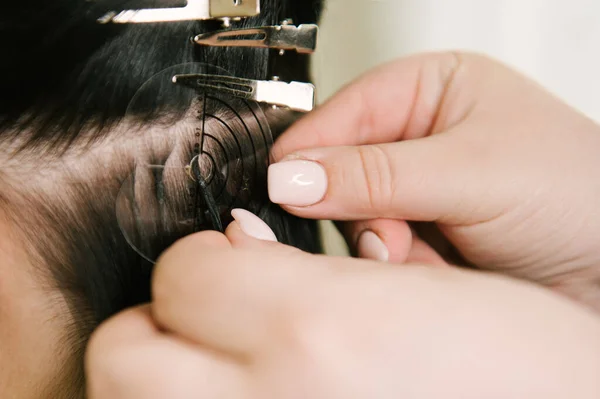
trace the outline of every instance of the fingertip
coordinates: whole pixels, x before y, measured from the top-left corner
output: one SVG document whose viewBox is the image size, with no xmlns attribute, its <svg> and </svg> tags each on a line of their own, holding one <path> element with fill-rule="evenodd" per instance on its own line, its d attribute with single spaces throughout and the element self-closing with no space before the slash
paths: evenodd
<svg viewBox="0 0 600 399">
<path fill-rule="evenodd" d="M 314 205 L 323 200 L 326 195 L 328 187 L 328 178 L 326 169 L 320 163 L 304 159 L 290 159 L 271 165 L 268 170 L 268 192 L 271 202 L 289 207 L 306 207 Z"/>
<path fill-rule="evenodd" d="M 393 263 L 404 263 L 409 253 L 412 238 L 412 234 L 407 222 L 400 220 L 377 219 L 365 221 L 348 223 L 346 230 L 346 237 L 350 246 L 355 249 L 356 255 L 361 258 L 388 262 Z"/>
<path fill-rule="evenodd" d="M 370 230 L 367 230 L 360 234 L 357 244 L 357 253 L 360 258 L 374 260 L 383 262 L 387 262 L 390 257 L 390 252 L 387 245 L 383 241 L 377 234 Z"/>
<path fill-rule="evenodd" d="M 392 263 L 405 263 L 409 252 L 412 238 L 412 233 L 407 222 L 402 220 L 397 220 L 380 219 L 373 221 L 370 227 L 378 236 L 389 251 L 389 257 L 388 261 Z"/>
<path fill-rule="evenodd" d="M 278 242 L 276 235 L 270 227 L 261 219 L 259 217 L 248 211 L 243 209 L 234 209 L 231 213 L 234 221 L 228 228 L 226 232 L 227 238 L 240 241 L 250 239 L 273 242 Z"/>
<path fill-rule="evenodd" d="M 241 228 L 239 223 L 235 220 L 230 223 L 225 232 L 226 236 L 230 242 L 233 248 L 241 249 L 244 248 L 253 248 L 259 245 L 267 243 L 267 241 L 263 241 L 252 237 L 245 233 Z"/>
</svg>

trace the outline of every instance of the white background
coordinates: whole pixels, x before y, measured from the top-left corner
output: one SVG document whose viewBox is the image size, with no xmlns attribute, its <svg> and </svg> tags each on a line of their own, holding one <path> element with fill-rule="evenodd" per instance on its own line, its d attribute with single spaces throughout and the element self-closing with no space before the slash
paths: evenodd
<svg viewBox="0 0 600 399">
<path fill-rule="evenodd" d="M 325 0 L 327 9 L 321 25 L 319 48 L 313 63 L 313 71 L 321 102 L 347 82 L 373 66 L 400 56 L 426 51 L 453 49 L 473 50 L 491 55 L 531 76 L 551 91 L 595 120 L 600 122 L 600 0 Z M 339 239 L 326 232 L 326 248 L 332 253 L 340 253 Z"/>
<path fill-rule="evenodd" d="M 321 38 L 313 69 L 322 101 L 345 83 L 371 67 L 400 56 L 425 51 L 452 49 L 474 50 L 494 56 L 524 72 L 594 119 L 600 120 L 600 0 L 325 0 L 327 10 L 321 25 Z"/>
</svg>

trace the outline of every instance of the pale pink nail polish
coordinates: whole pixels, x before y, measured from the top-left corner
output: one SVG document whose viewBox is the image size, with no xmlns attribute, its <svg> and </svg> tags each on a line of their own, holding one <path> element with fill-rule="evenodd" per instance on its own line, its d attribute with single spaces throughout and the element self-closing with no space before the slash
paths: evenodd
<svg viewBox="0 0 600 399">
<path fill-rule="evenodd" d="M 358 240 L 357 248 L 358 254 L 360 258 L 368 259 L 386 262 L 389 260 L 389 250 L 380 238 L 374 232 L 370 231 L 364 231 L 360 236 Z"/>
<path fill-rule="evenodd" d="M 268 188 L 270 200 L 274 203 L 301 207 L 313 205 L 321 201 L 324 197 L 326 193 L 328 185 L 326 171 L 319 163 L 302 160 L 294 160 L 277 163 L 270 166 L 268 172 Z"/>
<path fill-rule="evenodd" d="M 230 212 L 232 216 L 238 224 L 241 230 L 248 236 L 261 240 L 277 242 L 278 241 L 272 229 L 261 219 L 249 211 L 242 209 L 234 209 Z"/>
</svg>

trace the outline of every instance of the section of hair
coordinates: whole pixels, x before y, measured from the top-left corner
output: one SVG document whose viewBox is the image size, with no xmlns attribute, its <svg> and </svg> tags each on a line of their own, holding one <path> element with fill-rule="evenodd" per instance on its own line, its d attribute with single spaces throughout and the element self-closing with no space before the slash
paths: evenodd
<svg viewBox="0 0 600 399">
<path fill-rule="evenodd" d="M 152 266 L 131 247 L 121 231 L 115 210 L 116 199 L 123 184 L 143 162 L 179 165 L 188 162 L 193 155 L 181 137 L 188 137 L 189 127 L 179 122 L 189 110 L 185 101 L 158 106 L 155 98 L 146 98 L 134 115 L 125 116 L 131 100 L 143 83 L 165 68 L 189 62 L 202 62 L 217 66 L 236 76 L 257 79 L 267 79 L 269 51 L 262 49 L 197 47 L 189 41 L 193 35 L 221 28 L 215 21 L 123 26 L 97 24 L 95 20 L 113 7 L 136 8 L 133 1 L 102 2 L 77 0 L 35 1 L 26 3 L 0 6 L 0 43 L 4 62 L 0 63 L 0 157 L 0 204 L 21 232 L 33 263 L 67 298 L 76 325 L 65 332 L 66 343 L 77 359 L 76 366 L 64 368 L 81 372 L 71 378 L 82 379 L 81 359 L 86 340 L 96 325 L 124 308 L 149 301 Z M 273 229 L 281 241 L 312 252 L 320 250 L 316 223 L 286 215 L 279 207 L 263 201 L 259 214 Z M 322 1 L 263 0 L 261 16 L 233 24 L 238 27 L 278 24 L 282 18 L 292 17 L 297 24 L 316 22 Z M 275 137 L 298 116 L 290 111 L 265 109 Z M 185 176 L 179 175 L 159 177 L 170 190 L 173 206 L 182 206 L 187 199 L 176 196 Z M 174 239 L 156 226 L 147 226 L 146 232 L 155 239 L 159 250 Z M 308 59 L 299 57 L 291 72 L 299 80 L 308 80 Z M 265 188 L 251 187 L 256 193 Z M 227 132 L 217 129 L 224 138 Z"/>
<path fill-rule="evenodd" d="M 38 0 L 22 6 L 0 6 L 0 43 L 6 62 L 0 63 L 0 110 L 0 127 L 4 127 L 2 135 L 8 135 L 6 127 L 17 123 L 38 126 L 27 142 L 64 149 L 81 138 L 82 127 L 91 122 L 98 128 L 108 126 L 124 116 L 129 102 L 140 86 L 152 76 L 170 66 L 190 62 L 206 62 L 223 68 L 234 76 L 258 79 L 267 79 L 268 64 L 268 50 L 243 48 L 211 48 L 194 45 L 190 40 L 195 34 L 220 29 L 219 22 L 213 21 L 128 25 L 98 24 L 95 19 L 114 7 L 135 8 L 137 1 L 100 2 L 76 0 L 58 0 L 50 2 Z M 235 27 L 256 26 L 278 24 L 283 17 L 292 17 L 296 23 L 316 22 L 320 1 L 263 0 L 261 16 L 234 23 Z M 297 79 L 307 78 L 308 58 L 299 58 L 293 72 Z M 154 110 L 149 100 L 146 118 L 164 110 Z M 102 135 L 94 133 L 86 135 L 86 140 L 96 140 Z"/>
</svg>

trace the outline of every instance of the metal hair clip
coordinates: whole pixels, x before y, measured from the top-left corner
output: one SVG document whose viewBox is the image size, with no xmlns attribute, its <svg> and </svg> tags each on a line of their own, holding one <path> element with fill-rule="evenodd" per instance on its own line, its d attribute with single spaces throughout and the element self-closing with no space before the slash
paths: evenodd
<svg viewBox="0 0 600 399">
<path fill-rule="evenodd" d="M 240 98 L 273 105 L 290 108 L 295 111 L 308 112 L 313 110 L 315 103 L 315 87 L 311 84 L 298 82 L 266 81 L 246 79 L 241 78 L 217 75 L 199 74 L 192 74 L 188 75 L 175 75 L 172 79 L 173 83 L 180 84 L 192 88 L 206 92 L 219 93 L 224 93 Z"/>
<path fill-rule="evenodd" d="M 98 23 L 116 23 L 120 24 L 131 23 L 145 23 L 166 22 L 196 20 L 221 19 L 227 22 L 231 19 L 237 20 L 237 19 L 255 16 L 260 13 L 260 0 L 187 0 L 187 4 L 183 7 L 161 8 L 130 10 L 125 10 L 121 12 L 111 12 L 98 19 Z"/>
<path fill-rule="evenodd" d="M 319 29 L 317 25 L 312 24 L 296 26 L 295 25 L 281 25 L 234 30 L 226 30 L 201 34 L 194 37 L 193 41 L 199 45 L 214 46 L 247 47 L 252 47 L 267 48 L 285 50 L 294 50 L 300 53 L 310 54 L 314 52 L 316 48 Z"/>
</svg>

